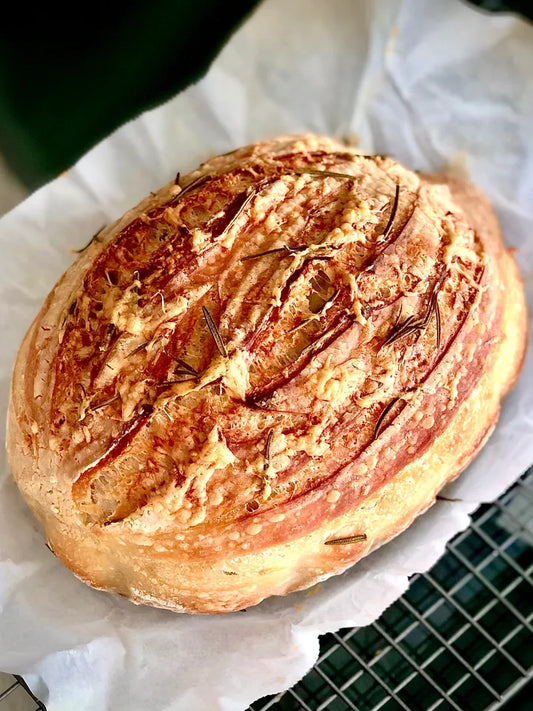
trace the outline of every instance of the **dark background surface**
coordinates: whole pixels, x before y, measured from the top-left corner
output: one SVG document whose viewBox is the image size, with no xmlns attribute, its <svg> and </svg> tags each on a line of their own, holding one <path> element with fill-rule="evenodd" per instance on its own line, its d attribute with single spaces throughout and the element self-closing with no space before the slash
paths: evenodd
<svg viewBox="0 0 533 711">
<path fill-rule="evenodd" d="M 90 3 L 72 6 L 73 15 L 66 15 L 64 7 L 48 3 L 23 5 L 10 11 L 0 24 L 0 151 L 12 170 L 27 187 L 34 188 L 66 169 L 97 142 L 123 123 L 141 112 L 162 102 L 202 76 L 226 40 L 259 2 L 255 0 L 136 0 L 110 3 L 94 0 Z M 476 0 L 475 4 L 481 5 L 490 10 L 507 11 L 513 8 L 533 19 L 533 3 L 523 0 L 503 3 L 498 0 Z"/>
<path fill-rule="evenodd" d="M 117 127 L 146 109 L 155 106 L 202 76 L 230 34 L 255 6 L 258 0 L 134 0 L 104 3 L 100 0 L 76 5 L 73 16 L 66 17 L 62 3 L 36 3 L 12 13 L 0 23 L 0 151 L 11 168 L 28 187 L 33 188 L 67 168 L 97 142 Z"/>
</svg>

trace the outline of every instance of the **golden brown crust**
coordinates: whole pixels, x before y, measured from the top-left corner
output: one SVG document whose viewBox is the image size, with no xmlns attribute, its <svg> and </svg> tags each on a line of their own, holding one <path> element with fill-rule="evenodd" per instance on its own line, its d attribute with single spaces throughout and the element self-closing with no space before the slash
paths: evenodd
<svg viewBox="0 0 533 711">
<path fill-rule="evenodd" d="M 255 144 L 203 164 L 199 170 L 144 201 L 94 240 L 55 288 L 25 338 L 15 367 L 8 427 L 8 448 L 14 477 L 36 515 L 43 521 L 54 552 L 84 581 L 141 602 L 188 612 L 228 612 L 306 586 L 340 571 L 400 531 L 433 502 L 437 491 L 467 465 L 495 426 L 501 399 L 517 377 L 525 348 L 526 318 L 523 291 L 513 258 L 503 249 L 497 219 L 483 196 L 467 184 L 437 176 L 418 176 L 387 157 L 358 155 L 328 138 L 309 136 Z"/>
</svg>

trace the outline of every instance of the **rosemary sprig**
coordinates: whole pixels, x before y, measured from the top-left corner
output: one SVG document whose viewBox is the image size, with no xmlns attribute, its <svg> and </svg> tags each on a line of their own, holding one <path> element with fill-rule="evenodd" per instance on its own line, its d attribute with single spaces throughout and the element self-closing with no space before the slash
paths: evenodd
<svg viewBox="0 0 533 711">
<path fill-rule="evenodd" d="M 414 316 L 410 316 L 402 323 L 395 326 L 383 344 L 385 346 L 389 345 L 402 338 L 416 331 L 421 331 L 425 326 L 425 319 L 416 320 Z"/>
<path fill-rule="evenodd" d="M 95 405 L 89 407 L 87 411 L 93 412 L 105 407 L 111 404 L 120 399 L 120 395 L 116 395 L 102 402 Z"/>
<path fill-rule="evenodd" d="M 215 322 L 210 312 L 206 306 L 202 306 L 202 312 L 208 328 L 218 350 L 221 356 L 227 357 L 227 352 L 226 347 Z"/>
<path fill-rule="evenodd" d="M 84 246 L 78 249 L 73 249 L 72 252 L 78 254 L 80 254 L 87 250 L 92 244 L 94 242 L 99 240 L 98 238 L 101 233 L 105 227 L 105 225 L 103 225 L 91 238 L 88 243 Z"/>
<path fill-rule="evenodd" d="M 258 186 L 253 186 L 250 190 L 249 188 L 247 195 L 239 207 L 234 215 L 223 230 L 219 237 L 219 239 L 223 238 L 231 229 L 239 218 L 250 204 L 253 199 L 257 193 L 258 189 Z"/>
<path fill-rule="evenodd" d="M 174 358 L 175 361 L 180 365 L 183 370 L 191 374 L 196 376 L 198 375 L 198 371 L 188 363 L 182 359 L 180 358 Z"/>
<path fill-rule="evenodd" d="M 343 545 L 352 544 L 365 541 L 367 540 L 367 535 L 363 533 L 363 534 L 354 535 L 352 536 L 325 541 L 324 545 Z"/>
<path fill-rule="evenodd" d="M 348 174 L 332 171 L 327 170 L 309 169 L 302 169 L 300 170 L 295 170 L 294 173 L 298 175 L 310 175 L 314 177 L 332 177 L 342 179 L 348 179 L 355 180 L 356 176 Z"/>
<path fill-rule="evenodd" d="M 402 399 L 401 397 L 397 397 L 392 400 L 384 409 L 379 417 L 374 430 L 373 439 L 377 439 L 382 430 L 385 419 L 389 413 L 398 401 Z"/>
<path fill-rule="evenodd" d="M 174 205 L 178 202 L 187 194 L 193 190 L 200 187 L 205 183 L 213 177 L 208 174 L 206 175 L 200 176 L 194 180 L 182 189 L 178 194 L 171 202 L 170 204 Z"/>
<path fill-rule="evenodd" d="M 434 309 L 436 324 L 436 340 L 437 350 L 440 350 L 441 342 L 441 317 L 440 308 L 438 302 L 438 294 L 435 294 L 434 299 Z"/>
<path fill-rule="evenodd" d="M 207 175 L 203 175 L 205 176 L 200 176 L 194 180 L 181 190 L 178 196 L 180 199 L 186 194 L 194 189 L 199 187 L 209 180 L 213 176 Z"/>
<path fill-rule="evenodd" d="M 426 328 L 432 315 L 435 314 L 436 324 L 436 330 L 437 348 L 440 349 L 441 339 L 441 320 L 440 309 L 438 303 L 438 292 L 446 276 L 446 271 L 438 280 L 432 290 L 426 313 L 421 318 L 417 319 L 412 315 L 407 318 L 401 325 L 398 318 L 387 338 L 382 345 L 387 346 L 404 337 L 416 331 L 421 331 Z"/>
<path fill-rule="evenodd" d="M 309 246 L 305 245 L 292 247 L 285 245 L 284 246 L 245 256 L 246 257 L 241 258 L 241 262 L 247 261 L 273 254 L 285 252 L 289 255 L 293 255 L 307 250 Z"/>
<path fill-rule="evenodd" d="M 173 374 L 177 377 L 187 377 L 194 378 L 198 377 L 198 373 L 194 372 L 194 373 L 189 370 L 186 369 L 176 368 Z"/>
<path fill-rule="evenodd" d="M 395 196 L 393 200 L 392 206 L 388 222 L 382 235 L 380 239 L 386 239 L 388 236 L 391 229 L 392 228 L 397 211 L 399 200 L 400 188 L 399 184 L 396 184 L 395 192 Z"/>
<path fill-rule="evenodd" d="M 128 354 L 124 358 L 129 358 L 135 355 L 139 352 L 147 347 L 149 342 L 148 341 L 141 344 Z"/>
<path fill-rule="evenodd" d="M 271 446 L 274 433 L 273 427 L 271 428 L 268 433 L 266 440 L 265 451 L 264 450 L 265 467 L 263 468 L 267 469 L 270 462 L 271 454 Z"/>
<path fill-rule="evenodd" d="M 342 245 L 332 244 L 326 244 L 317 243 L 309 245 L 301 245 L 293 247 L 286 245 L 261 252 L 248 255 L 240 259 L 241 262 L 247 261 L 269 255 L 285 252 L 287 255 L 292 256 L 309 251 L 315 246 L 321 249 L 339 250 Z M 331 257 L 323 255 L 317 255 L 308 258 L 312 260 L 329 260 Z"/>
</svg>

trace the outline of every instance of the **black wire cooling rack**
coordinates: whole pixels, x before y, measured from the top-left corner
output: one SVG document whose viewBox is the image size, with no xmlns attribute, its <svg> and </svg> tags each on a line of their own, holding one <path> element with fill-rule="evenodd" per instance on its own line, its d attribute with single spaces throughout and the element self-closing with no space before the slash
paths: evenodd
<svg viewBox="0 0 533 711">
<path fill-rule="evenodd" d="M 446 553 L 429 573 L 412 576 L 410 589 L 373 624 L 363 628 L 346 629 L 322 637 L 320 656 L 313 669 L 294 687 L 284 694 L 256 701 L 248 711 L 433 711 L 485 711 L 507 707 L 515 711 L 533 709 L 533 689 L 524 689 L 533 678 L 533 588 L 531 575 L 533 569 L 533 473 L 532 468 L 493 504 L 481 506 L 473 516 L 471 526 L 448 543 Z"/>
<path fill-rule="evenodd" d="M 532 468 L 493 504 L 481 506 L 473 516 L 471 526 L 448 543 L 446 553 L 430 572 L 413 576 L 409 590 L 373 624 L 363 628 L 346 629 L 322 637 L 320 657 L 311 671 L 294 687 L 286 693 L 256 701 L 247 711 L 436 711 L 487 711 L 497 709 L 524 711 L 533 708 L 533 606 L 533 472 Z M 0 711 L 45 711 L 44 705 L 33 697 L 20 677 L 3 677 L 5 689 L 0 686 Z"/>
</svg>

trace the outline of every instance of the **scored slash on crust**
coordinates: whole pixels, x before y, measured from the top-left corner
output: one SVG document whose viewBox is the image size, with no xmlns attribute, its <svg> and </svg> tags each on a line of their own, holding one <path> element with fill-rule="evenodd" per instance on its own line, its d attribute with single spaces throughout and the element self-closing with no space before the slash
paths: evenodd
<svg viewBox="0 0 533 711">
<path fill-rule="evenodd" d="M 388 346 L 403 337 L 415 332 L 419 332 L 426 328 L 433 313 L 435 317 L 436 337 L 436 348 L 439 352 L 441 344 L 441 316 L 438 301 L 439 290 L 442 286 L 447 274 L 446 270 L 438 279 L 431 291 L 431 295 L 426 312 L 423 317 L 417 319 L 412 315 L 407 318 L 404 322 L 399 324 L 402 312 L 402 305 L 400 304 L 399 312 L 394 325 L 389 335 L 382 345 Z M 377 439 L 383 429 L 386 417 L 400 400 L 404 399 L 404 396 L 400 396 L 393 399 L 384 409 L 379 417 L 374 429 L 373 440 Z"/>
</svg>

